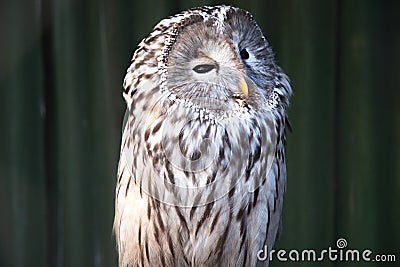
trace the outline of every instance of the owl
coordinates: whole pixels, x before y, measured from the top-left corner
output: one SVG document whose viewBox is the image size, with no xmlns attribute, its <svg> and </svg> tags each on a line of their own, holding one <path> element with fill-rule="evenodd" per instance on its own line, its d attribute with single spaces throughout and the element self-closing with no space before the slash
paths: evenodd
<svg viewBox="0 0 400 267">
<path fill-rule="evenodd" d="M 114 227 L 120 266 L 268 266 L 267 256 L 279 236 L 284 193 L 286 189 L 285 128 L 289 127 L 287 110 L 292 92 L 288 78 L 275 62 L 273 53 L 261 30 L 250 13 L 239 8 L 228 6 L 207 6 L 187 10 L 163 20 L 156 25 L 153 30 L 138 46 L 125 76 L 123 93 L 127 106 L 123 129 L 121 150 L 117 176 Z"/>
</svg>

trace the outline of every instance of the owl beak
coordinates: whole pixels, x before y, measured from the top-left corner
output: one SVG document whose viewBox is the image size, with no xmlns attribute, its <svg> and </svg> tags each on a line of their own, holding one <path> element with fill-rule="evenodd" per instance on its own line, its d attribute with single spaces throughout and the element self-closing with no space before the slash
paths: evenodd
<svg viewBox="0 0 400 267">
<path fill-rule="evenodd" d="M 245 77 L 241 77 L 241 78 L 238 85 L 240 92 L 242 92 L 246 98 L 248 95 L 248 86 L 244 78 Z"/>
</svg>

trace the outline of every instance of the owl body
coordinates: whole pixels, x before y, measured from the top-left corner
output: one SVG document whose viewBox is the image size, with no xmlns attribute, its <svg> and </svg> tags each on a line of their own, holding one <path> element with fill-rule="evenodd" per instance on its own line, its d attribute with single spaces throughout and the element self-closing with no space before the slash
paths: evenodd
<svg viewBox="0 0 400 267">
<path fill-rule="evenodd" d="M 194 8 L 161 21 L 140 44 L 134 55 L 124 82 L 124 94 L 127 104 L 127 114 L 123 133 L 116 191 L 116 207 L 114 227 L 119 255 L 119 266 L 245 266 L 268 265 L 267 261 L 257 260 L 257 253 L 267 247 L 269 251 L 275 242 L 281 222 L 281 214 L 286 182 L 286 170 L 284 153 L 285 141 L 286 110 L 291 92 L 288 79 L 274 62 L 272 52 L 261 31 L 249 13 L 240 9 L 227 6 Z"/>
</svg>

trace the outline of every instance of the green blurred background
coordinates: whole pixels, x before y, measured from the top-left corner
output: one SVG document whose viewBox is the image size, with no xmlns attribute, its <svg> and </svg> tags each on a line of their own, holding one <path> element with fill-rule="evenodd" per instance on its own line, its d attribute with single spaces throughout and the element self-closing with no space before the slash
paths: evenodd
<svg viewBox="0 0 400 267">
<path fill-rule="evenodd" d="M 122 80 L 137 44 L 159 20 L 189 7 L 222 3 L 218 1 L 164 1 L 146 0 L 142 2 L 103 0 L 3 0 L 0 4 L 0 212 L 0 266 L 116 266 L 117 262 L 112 230 L 116 173 L 123 116 L 125 105 L 122 98 Z M 396 254 L 398 266 L 400 257 L 400 167 L 400 2 L 371 0 L 281 0 L 225 1 L 248 10 L 254 15 L 274 49 L 278 62 L 290 77 L 295 94 L 289 111 L 294 130 L 288 137 L 288 188 L 284 208 L 284 226 L 281 238 L 276 247 L 286 249 L 335 248 L 338 237 L 346 238 L 349 248 L 370 249 L 375 253 Z M 378 264 L 361 262 L 283 263 L 274 261 L 270 266 L 378 266 Z"/>
</svg>

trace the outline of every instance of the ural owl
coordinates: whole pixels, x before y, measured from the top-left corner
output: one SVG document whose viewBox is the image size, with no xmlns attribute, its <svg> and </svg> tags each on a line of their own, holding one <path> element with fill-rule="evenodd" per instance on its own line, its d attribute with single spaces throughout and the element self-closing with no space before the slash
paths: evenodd
<svg viewBox="0 0 400 267">
<path fill-rule="evenodd" d="M 283 200 L 286 184 L 285 139 L 285 126 L 288 126 L 287 110 L 292 92 L 287 77 L 274 61 L 272 50 L 252 16 L 246 11 L 230 6 L 197 7 L 160 21 L 152 31 L 139 45 L 135 52 L 124 81 L 124 97 L 127 103 L 126 119 L 124 124 L 116 190 L 114 229 L 118 248 L 120 266 L 255 266 L 268 265 L 268 260 L 262 261 L 258 256 L 260 252 L 268 253 L 274 245 L 280 230 Z"/>
</svg>

